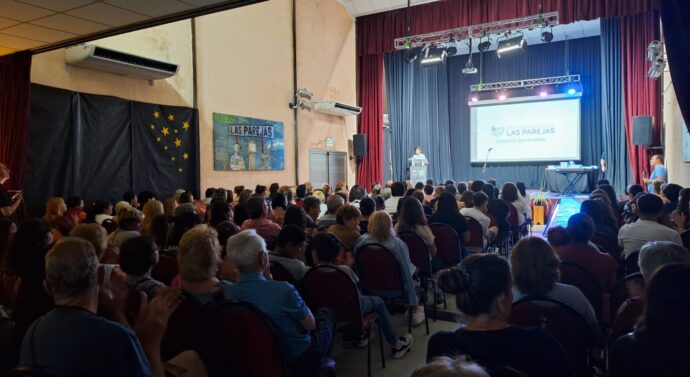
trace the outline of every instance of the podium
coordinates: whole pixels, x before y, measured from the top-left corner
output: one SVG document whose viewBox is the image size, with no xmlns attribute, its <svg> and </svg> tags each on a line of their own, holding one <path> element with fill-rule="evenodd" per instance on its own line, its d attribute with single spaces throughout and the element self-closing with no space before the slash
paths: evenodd
<svg viewBox="0 0 690 377">
<path fill-rule="evenodd" d="M 409 179 L 414 185 L 418 182 L 426 183 L 427 179 L 427 171 L 429 162 L 428 161 L 423 154 L 415 155 L 409 159 L 410 166 L 409 167 L 409 172 L 410 174 Z"/>
</svg>

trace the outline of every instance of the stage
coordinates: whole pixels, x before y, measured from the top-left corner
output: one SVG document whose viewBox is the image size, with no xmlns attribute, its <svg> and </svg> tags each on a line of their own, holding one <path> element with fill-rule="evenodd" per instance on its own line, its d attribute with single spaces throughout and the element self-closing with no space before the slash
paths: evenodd
<svg viewBox="0 0 690 377">
<path fill-rule="evenodd" d="M 559 226 L 566 227 L 569 218 L 574 214 L 579 213 L 580 209 L 581 203 L 590 198 L 588 194 L 574 194 L 566 195 L 548 192 L 545 195 L 547 203 L 545 210 L 545 224 L 541 225 L 533 225 L 530 230 L 531 235 L 545 238 L 550 227 Z M 540 192 L 536 190 L 527 190 L 527 194 L 533 199 L 534 194 Z"/>
</svg>

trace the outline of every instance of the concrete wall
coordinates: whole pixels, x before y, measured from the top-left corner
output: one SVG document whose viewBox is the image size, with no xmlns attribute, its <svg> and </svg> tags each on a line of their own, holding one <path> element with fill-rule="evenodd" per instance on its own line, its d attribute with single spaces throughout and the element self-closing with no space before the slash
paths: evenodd
<svg viewBox="0 0 690 377">
<path fill-rule="evenodd" d="M 669 182 L 677 183 L 684 187 L 690 187 L 690 163 L 683 162 L 682 150 L 683 146 L 682 141 L 684 129 L 686 128 L 680 109 L 671 78 L 667 71 L 664 75 L 664 87 L 665 91 L 663 99 L 663 113 L 665 145 L 665 153 L 666 165 L 668 169 Z"/>
<path fill-rule="evenodd" d="M 186 20 L 94 41 L 89 43 L 151 58 L 179 64 L 178 73 L 173 77 L 163 80 L 156 80 L 152 84 L 148 81 L 124 77 L 108 73 L 66 65 L 64 61 L 64 48 L 36 55 L 32 59 L 31 82 L 81 92 L 115 96 L 132 100 L 160 104 L 191 107 L 193 103 L 193 75 L 191 21 Z"/>
</svg>

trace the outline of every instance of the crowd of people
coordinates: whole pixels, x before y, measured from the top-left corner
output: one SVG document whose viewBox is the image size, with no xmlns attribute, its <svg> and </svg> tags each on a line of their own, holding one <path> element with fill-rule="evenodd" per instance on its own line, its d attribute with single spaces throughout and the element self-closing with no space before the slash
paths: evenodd
<svg viewBox="0 0 690 377">
<path fill-rule="evenodd" d="M 229 359 L 217 345 L 225 342 L 208 322 L 218 321 L 225 305 L 238 302 L 249 304 L 271 328 L 281 365 L 294 376 L 317 376 L 328 363 L 334 342 L 337 314 L 331 308 L 310 307 L 301 294 L 302 280 L 311 267 L 326 265 L 344 272 L 360 290 L 361 314 L 376 313 L 392 358 L 406 357 L 414 337 L 393 325 L 386 295 L 366 291 L 357 272 L 358 251 L 374 243 L 390 251 L 400 270 L 404 304 L 413 326 L 424 323 L 426 315 L 418 266 L 412 263 L 409 247 L 397 233 L 413 232 L 426 243 L 433 276 L 444 293 L 454 295 L 457 309 L 466 317 L 458 331 L 437 333 L 429 339 L 426 365 L 413 372 L 414 377 L 512 375 L 509 371 L 532 377 L 580 375 L 581 369 L 558 338 L 545 329 L 514 326 L 509 318 L 514 303 L 526 298 L 543 296 L 568 306 L 585 322 L 594 349 L 610 348 L 609 372 L 611 376 L 690 375 L 686 357 L 690 355 L 690 253 L 682 244 L 690 222 L 690 190 L 674 184 L 661 185 L 658 193 L 646 193 L 642 185 L 630 185 L 621 199 L 610 184 L 603 180 L 565 227 L 550 227 L 547 239 L 525 236 L 514 229 L 531 221 L 532 209 L 524 183 L 484 181 L 433 183 L 388 182 L 371 188 L 304 184 L 293 187 L 279 185 L 206 189 L 202 199 L 187 190 L 177 190 L 172 197 L 161 200 L 153 192 L 126 192 L 116 204 L 100 200 L 88 203 L 78 197 L 49 199 L 43 217 L 19 222 L 15 213 L 23 198 L 0 189 L 0 260 L 2 264 L 2 311 L 14 325 L 1 360 L 3 370 L 23 368 L 53 376 L 93 375 L 130 376 L 228 376 Z M 628 296 L 644 303 L 634 317 L 640 320 L 619 339 L 609 338 L 611 327 L 625 307 L 607 313 L 607 305 L 593 300 L 576 285 L 562 280 L 561 267 L 566 262 L 587 270 L 604 292 L 610 292 L 629 271 L 623 266 L 638 265 L 647 288 L 629 287 Z M 439 256 L 445 245 L 435 242 L 434 224 L 443 224 L 457 235 L 463 262 L 453 265 Z M 344 347 L 367 347 L 370 336 L 366 333 L 343 334 Z M 509 255 L 494 253 L 492 246 L 510 239 Z M 279 280 L 270 271 L 279 265 L 287 274 Z M 9 178 L 9 170 L 0 164 L 0 184 Z M 202 313 L 207 320 L 189 321 L 191 313 Z M 477 237 L 483 241 L 470 247 L 468 241 Z"/>
</svg>

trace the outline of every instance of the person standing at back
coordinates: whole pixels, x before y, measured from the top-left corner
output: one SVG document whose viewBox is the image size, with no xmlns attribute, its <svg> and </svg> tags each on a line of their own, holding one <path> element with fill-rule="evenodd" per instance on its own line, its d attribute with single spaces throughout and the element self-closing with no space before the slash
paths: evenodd
<svg viewBox="0 0 690 377">
<path fill-rule="evenodd" d="M 652 172 L 649 178 L 644 178 L 643 182 L 647 184 L 647 193 L 654 193 L 654 182 L 659 182 L 664 183 L 668 181 L 667 176 L 667 170 L 663 163 L 663 155 L 657 154 L 652 156 L 650 160 L 650 164 Z"/>
</svg>

